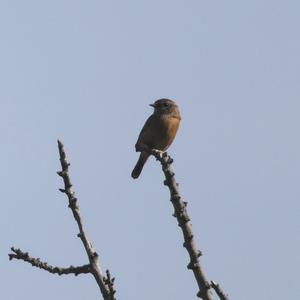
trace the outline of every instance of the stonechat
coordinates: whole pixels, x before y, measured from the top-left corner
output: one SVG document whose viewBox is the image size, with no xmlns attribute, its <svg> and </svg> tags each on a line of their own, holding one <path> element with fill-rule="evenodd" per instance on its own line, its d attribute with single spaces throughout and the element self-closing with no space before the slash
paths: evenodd
<svg viewBox="0 0 300 300">
<path fill-rule="evenodd" d="M 179 125 L 181 118 L 179 110 L 177 104 L 173 101 L 169 99 L 160 99 L 149 105 L 154 108 L 153 114 L 148 118 L 141 131 L 135 146 L 136 151 L 141 153 L 137 162 L 131 174 L 134 179 L 138 178 L 150 154 L 143 150 L 144 145 L 151 149 L 155 149 L 163 152 L 170 146 L 174 139 L 176 135 Z"/>
</svg>

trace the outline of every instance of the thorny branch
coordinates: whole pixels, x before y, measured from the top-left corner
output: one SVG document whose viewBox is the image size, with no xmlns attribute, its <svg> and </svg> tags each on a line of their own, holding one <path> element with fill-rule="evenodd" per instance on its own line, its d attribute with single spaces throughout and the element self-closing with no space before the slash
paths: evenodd
<svg viewBox="0 0 300 300">
<path fill-rule="evenodd" d="M 170 194 L 171 199 L 170 200 L 174 208 L 174 212 L 173 216 L 177 219 L 178 225 L 181 229 L 183 234 L 184 240 L 183 246 L 185 247 L 190 257 L 190 261 L 187 268 L 193 271 L 194 276 L 197 282 L 199 288 L 199 292 L 197 294 L 198 297 L 204 300 L 212 300 L 211 288 L 214 289 L 221 300 L 229 300 L 221 290 L 219 285 L 210 284 L 205 275 L 199 260 L 199 258 L 202 254 L 200 250 L 198 250 L 193 234 L 189 216 L 188 215 L 186 207 L 188 203 L 182 200 L 178 186 L 179 186 L 175 179 L 175 174 L 171 167 L 173 160 L 166 152 L 162 153 L 163 152 L 153 149 L 149 149 L 147 146 L 143 145 L 144 150 L 153 155 L 161 164 L 165 177 L 164 184 L 169 188 Z"/>
<path fill-rule="evenodd" d="M 72 211 L 75 220 L 76 220 L 79 230 L 78 236 L 81 240 L 83 244 L 89 259 L 89 264 L 77 267 L 70 266 L 69 268 L 62 268 L 50 266 L 45 262 L 41 262 L 39 258 L 33 258 L 29 256 L 29 254 L 19 249 L 11 248 L 13 253 L 9 253 L 9 259 L 20 259 L 31 264 L 32 266 L 40 268 L 52 273 L 60 275 L 65 274 L 73 274 L 77 275 L 87 273 L 91 273 L 94 277 L 98 285 L 104 300 L 115 300 L 114 278 L 111 277 L 109 270 L 106 271 L 106 278 L 101 272 L 99 264 L 99 257 L 97 253 L 93 248 L 85 233 L 83 223 L 75 194 L 72 190 L 72 186 L 69 175 L 69 168 L 70 164 L 67 162 L 63 144 L 58 139 L 58 146 L 62 170 L 56 173 L 63 178 L 64 184 L 64 188 L 59 190 L 67 195 L 69 202 L 69 207 Z"/>
<path fill-rule="evenodd" d="M 60 189 L 60 191 L 66 194 L 68 198 L 69 202 L 69 207 L 72 211 L 74 217 L 77 223 L 79 230 L 78 236 L 81 240 L 84 246 L 89 259 L 91 272 L 93 275 L 99 287 L 103 297 L 106 300 L 115 300 L 114 293 L 115 295 L 115 291 L 113 287 L 114 282 L 114 278 L 105 278 L 102 274 L 99 265 L 99 257 L 97 253 L 93 248 L 85 233 L 82 220 L 80 213 L 79 207 L 77 204 L 77 199 L 74 192 L 72 190 L 72 186 L 69 175 L 69 168 L 70 164 L 67 162 L 63 144 L 58 140 L 58 144 L 61 166 L 63 170 L 56 173 L 63 178 L 64 184 L 64 189 Z"/>
</svg>

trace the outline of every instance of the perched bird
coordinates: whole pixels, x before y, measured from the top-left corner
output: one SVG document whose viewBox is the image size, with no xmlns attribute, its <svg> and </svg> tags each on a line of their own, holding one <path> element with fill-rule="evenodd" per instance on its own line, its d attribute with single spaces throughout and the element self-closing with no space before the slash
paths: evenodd
<svg viewBox="0 0 300 300">
<path fill-rule="evenodd" d="M 160 99 L 149 105 L 154 107 L 154 111 L 152 115 L 148 118 L 141 131 L 138 138 L 137 142 L 135 146 L 137 152 L 141 152 L 140 156 L 131 174 L 134 179 L 138 178 L 149 155 L 146 151 L 143 151 L 143 145 L 145 145 L 151 149 L 155 149 L 157 150 L 164 151 L 170 146 L 174 139 L 181 119 L 180 113 L 177 105 L 174 101 L 167 99 Z"/>
</svg>

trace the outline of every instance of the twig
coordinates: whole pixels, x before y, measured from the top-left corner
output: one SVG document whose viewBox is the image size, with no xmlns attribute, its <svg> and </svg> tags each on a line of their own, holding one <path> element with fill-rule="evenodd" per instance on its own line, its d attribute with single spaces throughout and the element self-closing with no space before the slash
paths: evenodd
<svg viewBox="0 0 300 300">
<path fill-rule="evenodd" d="M 199 288 L 199 292 L 197 294 L 198 297 L 204 300 L 212 300 L 212 295 L 210 290 L 212 286 L 210 284 L 207 280 L 199 260 L 199 258 L 203 253 L 197 248 L 192 229 L 189 216 L 188 215 L 186 207 L 188 202 L 183 201 L 179 191 L 178 184 L 175 179 L 175 174 L 171 167 L 173 160 L 166 152 L 162 153 L 159 151 L 154 149 L 150 149 L 143 145 L 144 150 L 153 155 L 161 164 L 165 177 L 164 184 L 169 188 L 171 200 L 174 208 L 174 212 L 173 216 L 177 219 L 178 224 L 182 231 L 184 239 L 183 245 L 186 249 L 190 257 L 190 261 L 187 268 L 193 271 L 194 276 L 197 282 Z M 224 300 L 224 298 L 220 298 L 220 299 Z"/>
<path fill-rule="evenodd" d="M 69 175 L 69 168 L 70 164 L 67 162 L 63 144 L 58 139 L 58 146 L 62 170 L 56 173 L 63 178 L 64 184 L 64 188 L 59 190 L 67 195 L 69 202 L 69 206 L 77 223 L 79 230 L 78 236 L 81 240 L 83 244 L 89 259 L 89 264 L 77 267 L 71 266 L 68 268 L 53 267 L 46 262 L 42 262 L 39 258 L 33 258 L 27 253 L 19 249 L 11 248 L 12 253 L 9 254 L 9 259 L 19 259 L 29 263 L 33 266 L 42 269 L 51 273 L 60 275 L 65 274 L 72 274 L 76 275 L 90 273 L 93 275 L 101 292 L 102 296 L 104 300 L 116 300 L 115 296 L 114 281 L 115 279 L 111 277 L 109 270 L 106 271 L 106 278 L 101 272 L 99 264 L 99 257 L 97 253 L 93 248 L 90 241 L 88 239 L 84 230 L 83 223 L 75 194 L 72 190 L 72 186 Z"/>
<path fill-rule="evenodd" d="M 39 258 L 34 258 L 30 256 L 27 252 L 23 252 L 22 250 L 13 248 L 12 246 L 11 250 L 13 253 L 8 255 L 10 260 L 15 259 L 23 260 L 24 261 L 29 263 L 33 266 L 47 271 L 53 274 L 64 275 L 69 274 L 73 274 L 76 276 L 80 274 L 83 274 L 90 273 L 90 264 L 77 267 L 71 266 L 67 268 L 55 267 L 50 265 L 46 262 L 42 262 Z"/>
</svg>

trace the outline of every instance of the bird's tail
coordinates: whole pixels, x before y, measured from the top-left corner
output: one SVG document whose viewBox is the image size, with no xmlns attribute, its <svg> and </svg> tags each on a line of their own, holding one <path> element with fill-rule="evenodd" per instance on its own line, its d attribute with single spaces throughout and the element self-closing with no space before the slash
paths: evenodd
<svg viewBox="0 0 300 300">
<path fill-rule="evenodd" d="M 147 160 L 149 156 L 148 152 L 142 151 L 138 160 L 131 174 L 132 178 L 136 179 L 137 178 L 138 178 L 143 168 L 143 167 Z"/>
</svg>

